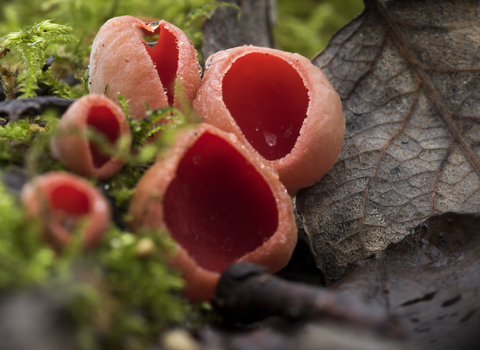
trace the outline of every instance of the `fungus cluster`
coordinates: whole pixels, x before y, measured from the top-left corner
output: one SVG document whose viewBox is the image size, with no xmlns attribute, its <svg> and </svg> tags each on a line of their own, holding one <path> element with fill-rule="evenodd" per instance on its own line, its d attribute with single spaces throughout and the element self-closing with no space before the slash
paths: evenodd
<svg viewBox="0 0 480 350">
<path fill-rule="evenodd" d="M 297 237 L 291 197 L 301 188 L 317 182 L 332 166 L 340 151 L 344 130 L 344 122 L 340 99 L 321 71 L 302 56 L 266 48 L 244 46 L 217 53 L 209 58 L 203 79 L 194 46 L 180 29 L 164 21 L 149 24 L 128 15 L 108 20 L 100 30 L 92 46 L 89 87 L 91 94 L 76 101 L 65 114 L 52 141 L 52 152 L 69 169 L 77 174 L 102 180 L 113 176 L 123 165 L 122 160 L 112 156 L 85 135 L 87 130 L 94 130 L 113 148 L 123 138 L 130 148 L 130 133 L 122 111 L 118 107 L 118 93 L 126 98 L 133 118 L 145 118 L 147 106 L 153 109 L 172 106 L 182 109 L 186 103 L 191 103 L 203 122 L 179 132 L 172 147 L 147 170 L 138 183 L 129 207 L 130 226 L 134 231 L 146 228 L 164 228 L 176 243 L 176 253 L 170 260 L 171 265 L 179 270 L 186 281 L 184 295 L 191 299 L 207 300 L 212 296 L 221 272 L 234 262 L 249 261 L 262 265 L 274 272 L 286 265 L 293 251 Z M 69 240 L 65 232 L 69 222 L 77 223 L 87 216 L 88 228 L 93 220 L 93 189 L 85 187 L 85 193 L 76 185 L 55 185 L 51 180 L 41 179 L 26 187 L 23 198 L 38 195 L 33 209 L 26 204 L 27 209 L 40 218 L 44 204 L 54 221 L 45 225 L 45 235 L 58 243 Z M 101 235 L 85 230 L 85 246 L 92 246 Z M 142 38 L 150 33 L 158 33 L 158 42 L 149 44 Z"/>
</svg>

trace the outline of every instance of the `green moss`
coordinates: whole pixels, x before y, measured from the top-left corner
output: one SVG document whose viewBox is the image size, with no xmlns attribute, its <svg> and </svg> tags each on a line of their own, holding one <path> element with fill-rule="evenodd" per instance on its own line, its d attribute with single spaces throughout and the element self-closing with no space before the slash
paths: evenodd
<svg viewBox="0 0 480 350">
<path fill-rule="evenodd" d="M 107 322 L 108 326 L 103 338 L 108 348 L 134 349 L 135 347 L 125 345 L 133 342 L 143 348 L 155 342 L 159 330 L 170 324 L 180 323 L 184 318 L 184 314 L 187 309 L 187 303 L 179 296 L 179 291 L 184 284 L 177 274 L 172 272 L 167 266 L 165 257 L 171 253 L 172 242 L 163 232 L 141 232 L 134 235 L 112 228 L 107 234 L 102 246 L 94 256 L 89 257 L 88 266 L 92 267 L 94 279 L 103 283 L 104 287 L 97 290 L 101 297 L 102 303 L 96 306 L 96 314 L 101 313 Z M 95 322 L 88 320 L 87 327 L 95 326 Z M 94 327 L 105 327 L 105 324 Z"/>
<path fill-rule="evenodd" d="M 11 290 L 42 283 L 48 276 L 48 272 L 52 267 L 54 263 L 54 254 L 52 250 L 42 244 L 37 227 L 24 220 L 23 214 L 13 196 L 8 193 L 0 181 L 0 226 L 2 229 L 0 231 L 0 291 Z"/>
<path fill-rule="evenodd" d="M 46 111 L 44 114 L 35 118 L 24 121 L 18 121 L 14 123 L 9 123 L 8 125 L 14 126 L 20 123 L 28 122 L 32 123 L 29 129 L 33 126 L 41 126 L 39 131 L 33 131 L 29 130 L 30 136 L 23 145 L 24 151 L 21 155 L 22 158 L 21 163 L 26 169 L 29 177 L 31 178 L 49 171 L 61 170 L 65 170 L 63 164 L 53 157 L 50 150 L 50 140 L 55 130 L 58 123 L 58 114 L 54 111 Z M 38 128 L 33 128 L 35 130 Z"/>
<path fill-rule="evenodd" d="M 29 121 L 25 121 L 21 120 L 16 123 L 9 123 L 4 127 L 0 129 L 0 136 L 4 141 L 8 140 L 15 139 L 19 141 L 26 141 L 30 136 L 29 129 L 31 124 Z"/>
<path fill-rule="evenodd" d="M 182 322 L 189 307 L 179 294 L 183 283 L 180 277 L 167 266 L 166 257 L 172 253 L 172 241 L 161 231 L 140 232 L 135 235 L 121 231 L 114 226 L 109 229 L 100 247 L 88 253 L 83 253 L 78 239 L 74 239 L 72 244 L 60 254 L 55 253 L 41 238 L 38 226 L 30 220 L 25 220 L 21 207 L 0 182 L 0 226 L 0 294 L 22 289 L 42 288 L 54 295 L 60 294 L 73 316 L 77 337 L 82 349 L 143 349 L 149 344 L 155 343 L 158 332 L 166 326 Z"/>
<path fill-rule="evenodd" d="M 25 67 L 19 75 L 20 89 L 23 93 L 21 97 L 31 97 L 35 96 L 39 81 L 43 75 L 47 78 L 46 81 L 52 84 L 55 80 L 48 70 L 42 69 L 47 61 L 46 50 L 49 45 L 56 43 L 75 43 L 77 39 L 71 35 L 72 29 L 71 27 L 54 23 L 48 20 L 43 20 L 29 28 L 8 34 L 2 44 L 4 46 L 10 49 L 16 49 L 21 53 Z M 68 97 L 65 91 L 66 88 L 62 88 L 60 84 L 54 85 L 60 93 L 66 95 L 62 97 Z"/>
<path fill-rule="evenodd" d="M 0 165 L 14 164 L 24 166 L 26 158 L 30 152 L 35 151 L 42 160 L 37 163 L 41 163 L 41 168 L 48 169 L 58 169 L 57 161 L 51 160 L 46 162 L 46 158 L 45 148 L 49 149 L 50 130 L 57 122 L 56 118 L 43 117 L 41 118 L 29 118 L 24 120 L 20 120 L 14 123 L 9 123 L 0 128 Z M 37 145 L 42 148 L 32 148 L 33 144 Z"/>
</svg>

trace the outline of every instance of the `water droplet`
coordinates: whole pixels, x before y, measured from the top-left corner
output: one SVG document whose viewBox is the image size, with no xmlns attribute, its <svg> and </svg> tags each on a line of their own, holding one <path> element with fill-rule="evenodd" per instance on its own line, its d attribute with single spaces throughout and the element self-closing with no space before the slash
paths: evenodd
<svg viewBox="0 0 480 350">
<path fill-rule="evenodd" d="M 265 139 L 266 142 L 268 146 L 272 147 L 276 146 L 277 140 L 277 136 L 269 132 L 265 131 L 263 131 Z"/>
<path fill-rule="evenodd" d="M 235 134 L 231 133 L 229 133 L 229 135 L 228 135 L 230 140 L 232 143 L 236 143 L 238 140 L 237 136 Z"/>
<path fill-rule="evenodd" d="M 290 124 L 289 128 L 286 128 L 288 129 L 284 132 L 283 137 L 286 138 L 287 138 L 292 135 L 293 131 L 293 125 Z"/>
<path fill-rule="evenodd" d="M 228 57 L 228 53 L 224 51 L 220 51 L 215 54 L 215 58 L 217 61 L 222 60 Z"/>
<path fill-rule="evenodd" d="M 206 62 L 205 67 L 207 69 L 211 66 L 212 62 L 212 58 L 211 58 Z"/>
<path fill-rule="evenodd" d="M 147 26 L 151 28 L 154 32 L 158 27 L 159 25 L 159 21 L 156 21 L 149 23 Z"/>
<path fill-rule="evenodd" d="M 267 166 L 267 169 L 270 171 L 271 175 L 277 179 L 279 179 L 278 171 L 275 169 L 271 167 Z"/>
<path fill-rule="evenodd" d="M 199 74 L 203 73 L 202 72 L 202 68 L 200 64 L 198 62 L 197 64 L 197 69 Z"/>
<path fill-rule="evenodd" d="M 256 126 L 255 131 L 257 131 L 258 133 L 259 129 L 258 126 L 257 128 Z"/>
<path fill-rule="evenodd" d="M 201 157 L 202 159 L 201 155 L 195 155 L 192 160 L 195 165 L 199 165 L 201 162 Z"/>
</svg>

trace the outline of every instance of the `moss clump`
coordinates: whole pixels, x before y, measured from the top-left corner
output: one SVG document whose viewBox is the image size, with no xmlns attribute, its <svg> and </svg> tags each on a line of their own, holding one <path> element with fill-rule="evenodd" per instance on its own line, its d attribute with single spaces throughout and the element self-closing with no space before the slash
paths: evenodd
<svg viewBox="0 0 480 350">
<path fill-rule="evenodd" d="M 43 20 L 30 28 L 7 34 L 2 44 L 9 49 L 17 49 L 21 54 L 24 62 L 25 68 L 19 75 L 21 97 L 31 97 L 36 96 L 36 92 L 39 80 L 43 77 L 46 82 L 53 85 L 59 93 L 65 97 L 71 97 L 67 90 L 69 90 L 67 86 L 61 86 L 51 74 L 49 70 L 44 67 L 47 62 L 46 50 L 49 45 L 56 43 L 74 43 L 78 40 L 71 35 L 72 29 L 71 27 L 54 23 L 48 20 Z"/>
<path fill-rule="evenodd" d="M 14 123 L 7 123 L 0 128 L 0 166 L 6 166 L 14 164 L 21 166 L 25 166 L 25 158 L 29 156 L 33 151 L 42 159 L 37 161 L 39 165 L 46 170 L 62 169 L 61 165 L 50 157 L 45 151 L 46 147 L 48 150 L 51 133 L 57 122 L 57 118 L 52 118 L 48 112 L 44 117 L 30 118 L 24 120 L 20 120 Z"/>
<path fill-rule="evenodd" d="M 41 283 L 47 279 L 49 274 L 48 272 L 54 264 L 55 257 L 53 251 L 48 247 L 42 244 L 37 227 L 24 219 L 22 211 L 13 196 L 8 193 L 2 183 L 0 182 L 0 264 L 0 291 L 19 289 L 28 286 Z"/>
<path fill-rule="evenodd" d="M 0 182 L 0 226 L 0 295 L 27 289 L 43 289 L 53 295 L 61 294 L 67 309 L 73 317 L 76 340 L 81 349 L 141 349 L 156 342 L 158 334 L 165 326 L 182 323 L 189 307 L 179 294 L 183 282 L 177 273 L 168 268 L 165 257 L 172 252 L 172 242 L 163 232 L 141 232 L 135 235 L 124 232 L 113 226 L 108 230 L 102 244 L 95 250 L 85 253 L 80 248 L 79 239 L 74 239 L 71 245 L 60 254 L 55 253 L 41 238 L 37 225 L 25 219 L 21 208 L 13 196 L 8 193 Z"/>
<path fill-rule="evenodd" d="M 167 326 L 182 323 L 189 305 L 180 297 L 179 292 L 183 285 L 181 278 L 167 267 L 165 256 L 172 253 L 172 242 L 163 232 L 145 232 L 133 235 L 111 227 L 102 245 L 97 251 L 82 259 L 82 273 L 84 280 L 92 281 L 95 288 L 94 298 L 80 298 L 78 304 L 73 304 L 74 310 L 82 316 L 77 318 L 83 321 L 78 329 L 82 331 L 83 343 L 92 343 L 101 338 L 102 348 L 113 349 L 142 349 L 156 342 L 158 333 Z M 90 304 L 90 313 L 85 313 L 85 308 L 84 304 Z"/>
</svg>

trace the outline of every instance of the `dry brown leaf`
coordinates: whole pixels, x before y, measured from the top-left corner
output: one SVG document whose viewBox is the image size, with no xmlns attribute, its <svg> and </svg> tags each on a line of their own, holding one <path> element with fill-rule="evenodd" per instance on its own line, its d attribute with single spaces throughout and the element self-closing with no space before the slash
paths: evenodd
<svg viewBox="0 0 480 350">
<path fill-rule="evenodd" d="M 480 216 L 476 214 L 465 214 L 447 213 L 437 216 L 431 217 L 416 227 L 408 237 L 397 244 L 389 246 L 380 257 L 369 258 L 357 262 L 353 267 L 353 271 L 326 290 L 336 291 L 345 298 L 351 296 L 367 301 L 370 305 L 382 308 L 396 320 L 396 325 L 402 330 L 409 343 L 404 348 L 421 350 L 467 350 L 480 349 L 480 336 L 478 331 L 480 327 L 480 298 L 478 298 L 480 267 Z"/>
<path fill-rule="evenodd" d="M 449 211 L 464 212 L 478 212 L 480 208 L 480 94 L 478 90 L 480 79 L 480 3 L 476 1 L 419 0 L 413 1 L 395 1 L 365 0 L 365 11 L 337 33 L 323 52 L 313 59 L 314 64 L 322 68 L 342 99 L 347 128 L 342 152 L 335 166 L 319 183 L 301 192 L 297 198 L 297 205 L 319 267 L 330 281 L 337 280 L 344 274 L 349 263 L 385 249 L 389 243 L 397 242 L 407 235 L 409 229 L 432 215 Z"/>
</svg>

